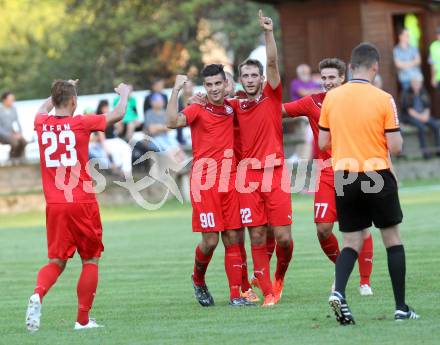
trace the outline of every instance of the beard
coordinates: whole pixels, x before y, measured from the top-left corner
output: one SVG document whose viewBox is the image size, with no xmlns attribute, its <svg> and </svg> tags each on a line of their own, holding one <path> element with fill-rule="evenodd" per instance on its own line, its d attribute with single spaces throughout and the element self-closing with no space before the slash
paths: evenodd
<svg viewBox="0 0 440 345">
<path fill-rule="evenodd" d="M 247 95 L 252 97 L 255 96 L 260 92 L 261 88 L 261 84 L 257 87 L 256 87 L 254 92 L 249 92 L 247 88 L 245 86 L 244 89 Z"/>
</svg>

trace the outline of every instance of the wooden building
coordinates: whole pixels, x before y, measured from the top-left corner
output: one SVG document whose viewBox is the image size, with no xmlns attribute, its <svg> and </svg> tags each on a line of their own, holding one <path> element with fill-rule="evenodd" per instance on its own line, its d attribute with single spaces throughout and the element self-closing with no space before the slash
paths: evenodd
<svg viewBox="0 0 440 345">
<path fill-rule="evenodd" d="M 309 63 L 315 70 L 320 60 L 325 57 L 339 57 L 348 62 L 352 48 L 362 41 L 367 41 L 373 43 L 379 48 L 381 55 L 380 73 L 384 82 L 384 89 L 396 96 L 399 91 L 396 72 L 393 61 L 392 51 L 397 41 L 397 32 L 402 26 L 406 14 L 412 13 L 416 15 L 421 31 L 421 37 L 419 46 L 422 58 L 422 66 L 427 86 L 429 86 L 430 74 L 430 68 L 427 61 L 429 44 L 434 40 L 436 27 L 440 25 L 440 1 L 420 0 L 274 0 L 260 0 L 259 2 L 270 3 L 276 6 L 279 13 L 281 22 L 284 71 L 284 80 L 289 81 L 295 77 L 295 70 L 297 65 L 303 63 Z M 440 111 L 439 106 L 434 107 Z"/>
</svg>

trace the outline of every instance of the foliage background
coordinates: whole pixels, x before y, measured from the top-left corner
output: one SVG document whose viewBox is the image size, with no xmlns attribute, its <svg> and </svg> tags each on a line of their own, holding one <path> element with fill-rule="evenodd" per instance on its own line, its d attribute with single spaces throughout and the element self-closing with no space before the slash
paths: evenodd
<svg viewBox="0 0 440 345">
<path fill-rule="evenodd" d="M 2 25 L 0 32 L 0 90 L 11 90 L 21 99 L 46 97 L 51 81 L 57 78 L 80 78 L 82 94 L 110 92 L 113 85 L 123 80 L 133 84 L 136 89 L 147 89 L 156 77 L 162 77 L 170 82 L 175 73 L 186 73 L 192 65 L 200 70 L 203 64 L 200 48 L 204 41 L 222 33 L 222 43 L 228 51 L 232 51 L 234 69 L 256 45 L 260 33 L 257 20 L 257 11 L 261 6 L 266 14 L 274 18 L 279 38 L 279 22 L 275 8 L 243 0 L 131 0 L 0 0 L 0 21 Z M 209 23 L 209 33 L 200 34 L 201 22 Z"/>
</svg>

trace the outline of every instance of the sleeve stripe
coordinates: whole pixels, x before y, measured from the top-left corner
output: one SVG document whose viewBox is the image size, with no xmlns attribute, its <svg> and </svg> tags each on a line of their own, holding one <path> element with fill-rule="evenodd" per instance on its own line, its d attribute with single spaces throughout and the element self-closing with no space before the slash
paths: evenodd
<svg viewBox="0 0 440 345">
<path fill-rule="evenodd" d="M 330 131 L 330 129 L 325 127 L 323 127 L 319 125 L 318 124 L 319 129 L 325 131 Z"/>
<path fill-rule="evenodd" d="M 398 132 L 400 132 L 400 128 L 395 128 L 391 129 L 385 129 L 385 133 Z"/>
</svg>

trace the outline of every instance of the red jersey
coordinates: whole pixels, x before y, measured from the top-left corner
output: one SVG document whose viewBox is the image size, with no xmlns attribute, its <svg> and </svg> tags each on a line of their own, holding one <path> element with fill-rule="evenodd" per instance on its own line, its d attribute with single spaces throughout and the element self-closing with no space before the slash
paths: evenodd
<svg viewBox="0 0 440 345">
<path fill-rule="evenodd" d="M 319 149 L 318 143 L 319 129 L 318 125 L 322 106 L 326 93 L 325 92 L 306 96 L 296 101 L 284 104 L 284 108 L 287 113 L 289 117 L 293 117 L 306 116 L 309 120 L 310 125 L 313 133 L 315 150 L 318 159 L 326 160 L 331 159 L 331 150 L 323 151 Z M 333 177 L 333 171 L 331 166 L 323 169 L 322 173 L 327 174 L 331 174 Z"/>
<path fill-rule="evenodd" d="M 207 158 L 215 160 L 217 171 L 220 171 L 222 163 L 225 158 L 225 151 L 230 150 L 226 157 L 233 159 L 232 170 L 236 166 L 235 162 L 235 158 L 233 154 L 234 142 L 233 129 L 234 113 L 233 108 L 226 103 L 221 106 L 217 106 L 209 103 L 204 106 L 197 104 L 192 104 L 181 111 L 186 117 L 191 130 L 192 145 L 193 153 L 193 168 L 198 160 Z M 204 169 L 202 176 L 207 174 L 209 168 L 208 164 L 208 169 Z M 217 178 L 219 178 L 219 174 L 216 174 Z"/>
<path fill-rule="evenodd" d="M 40 164 L 42 177 L 43 189 L 47 204 L 75 202 L 76 203 L 82 203 L 95 202 L 96 198 L 92 188 L 92 179 L 88 171 L 88 148 L 91 131 L 104 131 L 106 127 L 106 117 L 103 115 L 80 115 L 74 116 L 58 117 L 46 114 L 37 114 L 34 123 L 34 127 L 37 133 L 40 155 Z"/>
<path fill-rule="evenodd" d="M 267 82 L 262 94 L 256 99 L 251 101 L 247 99 L 234 99 L 229 101 L 236 113 L 239 130 L 235 132 L 239 135 L 239 139 L 236 135 L 236 143 L 240 143 L 241 155 L 241 159 L 252 158 L 256 158 L 261 164 L 261 168 L 265 167 L 266 158 L 270 156 L 278 161 L 270 163 L 268 161 L 267 167 L 282 165 L 284 161 L 283 134 L 282 127 L 282 87 L 281 82 L 274 90 Z"/>
</svg>

